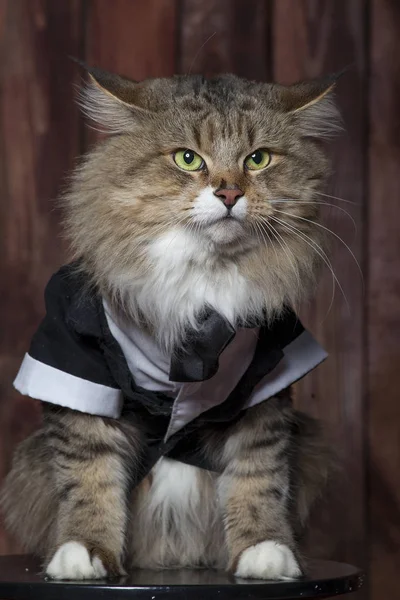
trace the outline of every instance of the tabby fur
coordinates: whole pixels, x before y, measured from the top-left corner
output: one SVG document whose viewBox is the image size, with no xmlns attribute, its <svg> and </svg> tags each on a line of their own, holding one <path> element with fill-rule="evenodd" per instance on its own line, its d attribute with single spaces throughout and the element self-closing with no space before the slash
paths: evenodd
<svg viewBox="0 0 400 600">
<path fill-rule="evenodd" d="M 94 285 L 124 320 L 141 323 L 167 351 L 184 338 L 188 327 L 197 328 L 200 312 L 209 305 L 233 322 L 276 317 L 287 305 L 295 306 L 313 290 L 317 266 L 325 257 L 318 225 L 319 213 L 316 195 L 330 168 L 319 141 L 338 130 L 338 114 L 332 99 L 333 78 L 287 86 L 250 82 L 228 74 L 209 80 L 196 75 L 136 82 L 94 69 L 80 99 L 84 112 L 112 134 L 89 152 L 75 171 L 63 200 L 68 234 L 75 254 Z M 118 575 L 134 566 L 160 568 L 211 566 L 225 568 L 243 577 L 274 578 L 297 577 L 303 566 L 296 537 L 327 477 L 327 454 L 316 422 L 293 409 L 289 390 L 248 410 L 239 421 L 228 425 L 211 425 L 203 430 L 203 449 L 216 471 L 206 471 L 163 458 L 134 490 L 131 484 L 145 440 L 138 425 L 131 421 L 106 419 L 46 404 L 43 427 L 19 445 L 1 494 L 7 527 L 18 536 L 26 548 L 42 557 L 47 575 L 60 579 L 84 579 Z M 212 193 L 219 188 L 238 186 L 245 193 L 235 207 L 236 223 L 222 224 L 215 219 L 218 201 Z M 172 161 L 176 148 L 192 148 L 204 158 L 208 167 L 200 172 L 182 172 Z M 272 151 L 271 166 L 259 172 L 245 172 L 242 160 L 259 147 Z"/>
</svg>

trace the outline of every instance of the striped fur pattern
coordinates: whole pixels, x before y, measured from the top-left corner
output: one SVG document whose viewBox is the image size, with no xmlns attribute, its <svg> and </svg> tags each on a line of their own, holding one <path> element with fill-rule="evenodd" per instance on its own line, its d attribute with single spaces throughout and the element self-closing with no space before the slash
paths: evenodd
<svg viewBox="0 0 400 600">
<path fill-rule="evenodd" d="M 133 491 L 129 483 L 138 465 L 143 441 L 135 427 L 122 421 L 118 423 L 64 409 L 46 408 L 44 428 L 22 443 L 14 457 L 13 465 L 3 488 L 1 502 L 8 528 L 23 542 L 26 549 L 42 557 L 48 575 L 58 579 L 88 579 L 121 574 L 133 567 L 154 568 L 205 567 L 226 568 L 244 577 L 291 577 L 299 574 L 300 557 L 296 543 L 296 528 L 305 521 L 310 507 L 323 488 L 328 474 L 329 456 L 315 421 L 293 410 L 288 395 L 284 394 L 247 411 L 239 423 L 229 427 L 213 426 L 204 432 L 204 451 L 219 471 L 214 473 L 163 458 Z M 291 559 L 268 565 L 274 556 L 274 551 L 259 572 L 251 571 L 241 559 L 249 548 L 255 548 L 267 541 L 271 542 L 270 549 L 283 548 Z"/>
<path fill-rule="evenodd" d="M 332 99 L 333 78 L 290 86 L 250 82 L 227 74 L 208 81 L 198 75 L 136 82 L 94 69 L 80 100 L 85 113 L 112 134 L 87 155 L 74 172 L 64 200 L 66 226 L 74 254 L 98 291 L 112 304 L 115 313 L 146 328 L 165 350 L 183 340 L 188 327 L 195 328 L 204 309 L 210 306 L 235 323 L 274 317 L 287 305 L 294 306 L 312 290 L 317 266 L 325 256 L 319 233 L 317 191 L 330 169 L 319 141 L 338 130 L 338 115 Z M 118 575 L 135 566 L 157 568 L 212 566 L 226 568 L 241 577 L 276 578 L 298 577 L 302 569 L 295 533 L 305 518 L 326 477 L 326 453 L 321 448 L 317 424 L 293 410 L 287 393 L 248 410 L 237 424 L 211 426 L 204 432 L 203 449 L 217 470 L 211 473 L 163 458 L 139 487 L 131 488 L 146 443 L 138 426 L 47 406 L 42 429 L 19 445 L 0 500 L 7 524 L 28 549 L 42 557 L 47 575 L 57 579 L 87 579 Z M 205 169 L 193 172 L 180 170 L 174 162 L 174 151 L 190 147 L 204 159 Z M 244 169 L 244 160 L 259 147 L 270 150 L 270 166 L 257 172 Z M 229 215 L 215 192 L 220 188 L 240 188 L 242 196 Z"/>
<path fill-rule="evenodd" d="M 205 306 L 210 306 L 233 322 L 259 319 L 265 314 L 272 319 L 287 304 L 295 306 L 313 290 L 317 265 L 325 259 L 318 222 L 319 206 L 317 192 L 330 170 L 319 140 L 337 130 L 338 114 L 332 99 L 332 80 L 285 87 L 251 82 L 228 74 L 211 80 L 196 76 L 149 80 L 136 84 L 127 80 L 100 73 L 96 70 L 81 99 L 88 116 L 114 134 L 93 149 L 74 172 L 69 188 L 63 199 L 67 231 L 74 252 L 93 281 L 113 306 L 113 311 L 146 326 L 167 350 L 184 337 L 188 326 L 195 329 Z M 206 167 L 199 171 L 188 172 L 178 168 L 172 158 L 178 148 L 191 148 L 204 159 Z M 233 219 L 226 219 L 226 209 L 214 193 L 218 188 L 238 186 L 244 195 L 232 209 Z M 259 171 L 244 169 L 244 159 L 258 147 L 272 150 L 270 167 Z"/>
<path fill-rule="evenodd" d="M 84 542 L 90 554 L 99 558 L 107 565 L 107 573 L 112 576 L 122 572 L 122 562 L 127 524 L 127 497 L 130 487 L 131 474 L 139 457 L 140 434 L 130 426 L 101 418 L 49 405 L 45 406 L 43 427 L 40 431 L 23 442 L 15 454 L 13 466 L 2 492 L 2 503 L 8 525 L 23 542 L 27 550 L 41 555 L 47 563 L 58 548 L 70 541 Z"/>
</svg>

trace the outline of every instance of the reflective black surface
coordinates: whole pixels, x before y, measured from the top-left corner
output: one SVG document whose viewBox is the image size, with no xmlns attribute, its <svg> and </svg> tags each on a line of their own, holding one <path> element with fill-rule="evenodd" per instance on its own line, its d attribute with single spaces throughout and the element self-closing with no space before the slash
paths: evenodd
<svg viewBox="0 0 400 600">
<path fill-rule="evenodd" d="M 361 587 L 365 576 L 355 567 L 340 563 L 324 561 L 310 561 L 306 576 L 300 580 L 280 582 L 237 579 L 223 572 L 195 570 L 163 571 L 136 570 L 126 577 L 114 581 L 58 582 L 46 579 L 40 571 L 40 564 L 29 556 L 2 556 L 0 560 L 0 599 L 5 600 L 52 600 L 56 599 L 69 600 L 120 600 L 130 598 L 142 600 L 198 600 L 207 598 L 211 600 L 260 599 L 288 599 L 325 598 L 355 591 Z"/>
</svg>

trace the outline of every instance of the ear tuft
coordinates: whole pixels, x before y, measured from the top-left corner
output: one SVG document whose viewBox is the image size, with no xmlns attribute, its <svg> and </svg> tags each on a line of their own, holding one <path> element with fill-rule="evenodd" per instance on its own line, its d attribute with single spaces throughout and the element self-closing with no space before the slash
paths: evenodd
<svg viewBox="0 0 400 600">
<path fill-rule="evenodd" d="M 105 93 L 111 94 L 114 98 L 129 105 L 135 105 L 135 92 L 137 88 L 137 82 L 125 77 L 105 71 L 96 67 L 88 68 L 89 75 L 93 83 L 100 87 L 101 90 Z"/>
<path fill-rule="evenodd" d="M 119 75 L 110 73 L 96 67 L 89 67 L 82 62 L 74 59 L 79 64 L 89 73 L 89 79 L 79 92 L 78 103 L 84 115 L 104 128 L 104 132 L 117 134 L 133 130 L 139 117 L 139 113 L 145 113 L 144 109 L 135 104 L 135 100 L 138 83 Z"/>
<path fill-rule="evenodd" d="M 304 136 L 323 138 L 330 138 L 343 130 L 342 119 L 334 100 L 334 92 L 338 79 L 344 73 L 342 72 L 322 78 L 310 81 L 301 82 L 286 88 L 283 95 L 284 101 L 285 111 L 295 117 L 300 128 Z"/>
</svg>

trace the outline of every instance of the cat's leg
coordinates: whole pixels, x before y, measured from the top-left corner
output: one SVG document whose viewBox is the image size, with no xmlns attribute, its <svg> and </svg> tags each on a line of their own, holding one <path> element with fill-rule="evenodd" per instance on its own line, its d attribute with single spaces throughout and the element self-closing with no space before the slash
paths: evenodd
<svg viewBox="0 0 400 600">
<path fill-rule="evenodd" d="M 139 436 L 132 427 L 124 426 L 117 422 L 64 409 L 60 410 L 48 407 L 45 413 L 45 424 L 48 446 L 51 451 L 54 482 L 59 502 L 54 539 L 54 546 L 49 553 L 46 568 L 46 574 L 55 579 L 88 579 L 119 575 L 124 572 L 122 565 L 127 522 L 127 497 L 134 459 L 139 450 Z"/>
<path fill-rule="evenodd" d="M 290 467 L 289 460 L 291 440 L 292 407 L 287 399 L 274 398 L 246 411 L 244 416 L 229 432 L 227 438 L 222 446 L 222 459 L 226 466 L 219 482 L 219 492 L 224 518 L 229 557 L 228 569 L 243 578 L 282 579 L 298 577 L 302 574 L 296 555 L 295 541 L 289 515 L 288 504 L 290 484 Z"/>
</svg>

